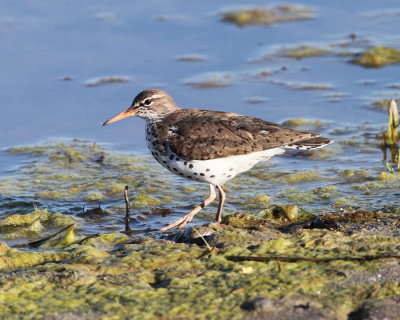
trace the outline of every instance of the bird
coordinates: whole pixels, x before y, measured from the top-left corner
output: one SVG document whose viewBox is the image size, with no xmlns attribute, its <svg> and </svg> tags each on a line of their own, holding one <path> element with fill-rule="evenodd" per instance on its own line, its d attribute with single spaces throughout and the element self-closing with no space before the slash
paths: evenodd
<svg viewBox="0 0 400 320">
<path fill-rule="evenodd" d="M 191 221 L 196 214 L 216 198 L 216 188 L 219 193 L 219 203 L 215 219 L 215 223 L 221 223 L 221 213 L 226 196 L 222 185 L 237 175 L 250 169 L 259 162 L 267 160 L 276 155 L 283 154 L 288 149 L 309 150 L 323 147 L 333 142 L 331 138 L 323 138 L 317 133 L 311 133 L 296 131 L 272 122 L 265 121 L 259 118 L 240 115 L 235 113 L 198 109 L 180 108 L 169 94 L 159 89 L 148 89 L 139 93 L 134 99 L 130 107 L 106 121 L 103 126 L 131 116 L 143 118 L 146 122 L 145 130 L 147 145 L 154 158 L 164 167 L 173 173 L 190 180 L 209 184 L 210 192 L 208 197 L 186 215 L 159 230 L 164 231 L 177 227 L 182 228 Z"/>
</svg>

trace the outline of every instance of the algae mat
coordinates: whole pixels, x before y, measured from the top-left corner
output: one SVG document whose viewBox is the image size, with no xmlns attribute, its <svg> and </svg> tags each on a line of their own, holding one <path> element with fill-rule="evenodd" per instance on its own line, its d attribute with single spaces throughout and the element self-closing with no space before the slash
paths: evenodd
<svg viewBox="0 0 400 320">
<path fill-rule="evenodd" d="M 9 248 L 4 242 L 0 247 L 0 286 L 0 317 L 10 319 L 257 319 L 274 319 L 346 319 L 378 311 L 389 319 L 396 314 L 392 312 L 400 307 L 398 297 L 400 293 L 400 267 L 398 259 L 381 259 L 369 261 L 345 261 L 341 260 L 319 263 L 304 261 L 289 263 L 273 259 L 267 262 L 245 261 L 233 261 L 232 257 L 260 257 L 268 255 L 335 258 L 385 254 L 400 255 L 399 224 L 398 217 L 388 214 L 361 213 L 357 215 L 330 216 L 337 227 L 313 226 L 310 221 L 286 225 L 242 214 L 226 219 L 221 226 L 212 224 L 198 228 L 198 232 L 205 234 L 212 251 L 198 244 L 180 243 L 165 239 L 155 240 L 148 237 L 129 236 L 116 232 L 89 237 L 83 237 L 67 231 L 58 235 L 58 241 L 43 242 L 35 252 Z M 185 235 L 180 233 L 168 235 L 186 241 L 204 241 L 187 235 L 188 230 Z M 249 220 L 258 222 L 245 227 Z M 244 226 L 238 227 L 239 222 L 244 220 Z"/>
</svg>

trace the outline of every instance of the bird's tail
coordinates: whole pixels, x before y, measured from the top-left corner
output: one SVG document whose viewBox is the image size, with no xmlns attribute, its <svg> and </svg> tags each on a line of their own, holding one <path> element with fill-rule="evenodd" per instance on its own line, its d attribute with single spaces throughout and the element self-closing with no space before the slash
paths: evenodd
<svg viewBox="0 0 400 320">
<path fill-rule="evenodd" d="M 320 148 L 333 142 L 334 140 L 332 139 L 320 137 L 314 137 L 309 139 L 298 141 L 294 143 L 290 144 L 284 146 L 284 148 L 289 148 L 301 150 L 308 150 Z"/>
</svg>

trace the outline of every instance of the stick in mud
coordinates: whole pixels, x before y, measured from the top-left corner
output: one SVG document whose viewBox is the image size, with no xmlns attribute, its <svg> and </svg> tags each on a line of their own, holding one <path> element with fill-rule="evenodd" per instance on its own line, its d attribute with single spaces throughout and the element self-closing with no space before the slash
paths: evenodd
<svg viewBox="0 0 400 320">
<path fill-rule="evenodd" d="M 124 192 L 124 196 L 126 207 L 125 224 L 125 232 L 131 231 L 130 224 L 130 207 L 128 195 L 128 186 L 125 186 Z"/>
</svg>

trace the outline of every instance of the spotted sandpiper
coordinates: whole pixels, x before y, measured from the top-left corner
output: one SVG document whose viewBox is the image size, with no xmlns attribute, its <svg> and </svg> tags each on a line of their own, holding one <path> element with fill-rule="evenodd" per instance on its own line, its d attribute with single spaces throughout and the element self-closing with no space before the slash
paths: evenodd
<svg viewBox="0 0 400 320">
<path fill-rule="evenodd" d="M 143 90 L 136 96 L 129 108 L 106 121 L 103 126 L 130 116 L 137 116 L 146 120 L 146 138 L 148 147 L 155 159 L 171 172 L 191 180 L 209 183 L 210 193 L 208 198 L 190 212 L 180 219 L 160 230 L 164 231 L 177 226 L 181 228 L 191 221 L 196 214 L 216 198 L 215 187 L 219 192 L 219 203 L 215 222 L 220 223 L 225 194 L 222 185 L 240 173 L 247 171 L 260 161 L 269 160 L 272 156 L 284 153 L 286 148 L 306 150 L 320 148 L 334 141 L 330 139 L 322 137 L 318 134 L 301 132 L 281 127 L 280 125 L 257 118 L 231 113 L 198 109 L 183 109 L 177 106 L 173 99 L 164 91 L 155 89 Z"/>
</svg>

